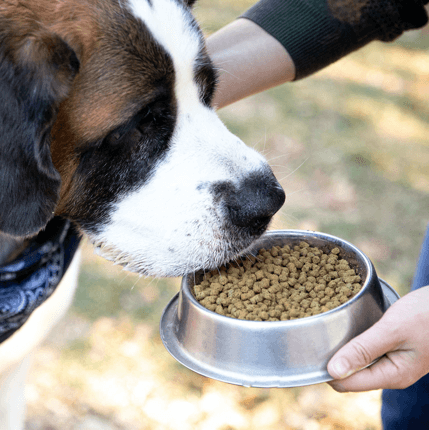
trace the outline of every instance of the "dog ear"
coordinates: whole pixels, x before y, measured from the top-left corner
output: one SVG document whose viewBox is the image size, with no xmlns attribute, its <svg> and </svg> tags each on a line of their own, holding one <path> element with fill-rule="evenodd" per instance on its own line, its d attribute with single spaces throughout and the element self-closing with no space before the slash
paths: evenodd
<svg viewBox="0 0 429 430">
<path fill-rule="evenodd" d="M 79 67 L 79 62 L 73 50 L 59 37 L 40 28 L 22 28 L 0 19 L 0 230 L 13 236 L 28 237 L 37 234 L 47 223 L 53 215 L 59 196 L 61 178 L 53 164 L 50 151 L 50 132 L 56 116 L 60 102 L 67 96 Z"/>
</svg>

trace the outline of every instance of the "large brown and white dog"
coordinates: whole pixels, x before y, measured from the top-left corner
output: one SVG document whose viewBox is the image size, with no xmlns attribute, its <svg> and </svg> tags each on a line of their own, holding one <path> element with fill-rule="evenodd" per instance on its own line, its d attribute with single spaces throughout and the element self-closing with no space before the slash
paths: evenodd
<svg viewBox="0 0 429 430">
<path fill-rule="evenodd" d="M 210 105 L 217 76 L 206 52 L 202 34 L 190 11 L 193 1 L 177 0 L 1 0 L 0 12 L 0 265 L 8 261 L 20 251 L 26 240 L 44 228 L 53 215 L 69 218 L 90 239 L 101 255 L 141 274 L 152 276 L 179 276 L 203 268 L 212 268 L 233 258 L 252 244 L 266 229 L 271 218 L 284 202 L 284 194 L 264 159 L 227 130 Z M 0 429 L 19 430 L 22 426 L 24 405 L 22 390 L 28 354 L 67 308 L 72 298 L 78 262 L 77 257 L 54 295 L 36 310 L 20 330 L 0 345 L 0 385 Z"/>
</svg>

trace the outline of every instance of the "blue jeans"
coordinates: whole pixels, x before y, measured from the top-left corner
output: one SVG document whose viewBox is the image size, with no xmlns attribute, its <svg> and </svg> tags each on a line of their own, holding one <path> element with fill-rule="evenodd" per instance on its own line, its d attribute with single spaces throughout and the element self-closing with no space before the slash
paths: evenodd
<svg viewBox="0 0 429 430">
<path fill-rule="evenodd" d="M 382 409 L 381 413 L 384 430 L 429 430 L 429 373 L 407 389 L 399 390 L 383 390 L 382 397 Z M 416 271 L 411 290 L 415 290 L 424 286 L 429 285 L 429 229 L 428 227 L 423 243 Z"/>
</svg>

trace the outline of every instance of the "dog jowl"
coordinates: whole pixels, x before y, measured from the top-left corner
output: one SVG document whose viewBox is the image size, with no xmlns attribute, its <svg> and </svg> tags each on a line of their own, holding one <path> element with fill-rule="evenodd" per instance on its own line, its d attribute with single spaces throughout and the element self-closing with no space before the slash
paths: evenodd
<svg viewBox="0 0 429 430">
<path fill-rule="evenodd" d="M 51 127 L 39 127 L 51 150 L 50 162 L 61 179 L 61 191 L 49 194 L 57 197 L 54 213 L 71 219 L 86 233 L 102 255 L 134 271 L 151 276 L 179 276 L 202 268 L 210 269 L 233 258 L 250 246 L 266 229 L 272 217 L 284 203 L 285 195 L 264 158 L 229 132 L 219 119 L 210 104 L 216 84 L 216 73 L 206 51 L 202 34 L 191 13 L 191 2 L 177 0 L 85 0 L 62 2 L 42 0 L 44 8 L 29 0 L 0 9 L 11 28 L 18 19 L 36 22 L 74 52 L 77 66 L 71 68 L 68 94 L 58 93 Z M 58 42 L 48 42 L 47 51 L 55 53 Z M 37 57 L 31 67 L 44 67 L 42 58 Z M 66 61 L 63 56 L 51 55 L 50 61 Z M 20 70 L 13 54 L 9 66 Z M 21 46 L 25 46 L 26 33 L 21 31 Z M 20 105 L 25 111 L 27 101 L 22 99 Z M 16 48 L 14 39 L 9 52 Z M 52 79 L 65 79 L 62 74 Z M 10 225 L 9 235 L 15 230 Z"/>
</svg>

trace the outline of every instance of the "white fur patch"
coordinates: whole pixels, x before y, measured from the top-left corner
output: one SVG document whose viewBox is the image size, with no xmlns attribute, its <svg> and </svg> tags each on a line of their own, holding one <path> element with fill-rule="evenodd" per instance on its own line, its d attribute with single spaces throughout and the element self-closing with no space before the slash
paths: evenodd
<svg viewBox="0 0 429 430">
<path fill-rule="evenodd" d="M 193 69 L 196 58 L 200 49 L 201 37 L 190 13 L 185 7 L 174 0 L 151 0 L 151 4 L 146 0 L 129 0 L 129 4 L 134 15 L 143 21 L 152 34 L 155 39 L 168 53 L 172 59 L 176 74 L 176 93 L 179 99 L 185 99 L 192 103 L 198 103 L 198 89 L 196 84 L 193 79 Z"/>
<path fill-rule="evenodd" d="M 182 115 L 172 140 L 172 148 L 165 160 L 159 164 L 152 179 L 137 191 L 126 196 L 116 207 L 111 216 L 111 222 L 96 240 L 100 246 L 100 254 L 107 258 L 125 266 L 128 270 L 155 276 L 179 276 L 203 268 L 213 268 L 232 258 L 240 251 L 229 234 L 222 205 L 215 204 L 209 185 L 219 181 L 230 181 L 236 184 L 248 174 L 266 169 L 266 164 L 258 153 L 248 148 L 235 136 L 228 131 L 213 111 L 201 106 L 200 111 L 189 117 Z"/>
<path fill-rule="evenodd" d="M 203 104 L 199 99 L 199 91 L 193 75 L 194 65 L 202 43 L 201 37 L 188 11 L 174 0 L 152 0 L 151 5 L 145 0 L 130 0 L 130 5 L 135 15 L 144 22 L 155 38 L 172 57 L 175 69 L 176 97 L 178 108 L 175 129 L 165 158 L 158 163 L 151 178 L 141 188 L 122 197 L 112 210 L 109 224 L 97 235 L 91 238 L 101 255 L 122 265 L 129 270 L 152 276 L 181 276 L 193 271 L 217 267 L 234 257 L 251 243 L 240 238 L 229 223 L 222 202 L 216 201 L 211 188 L 213 184 L 225 181 L 238 186 L 245 177 L 258 172 L 267 172 L 269 168 L 264 158 L 227 130 L 214 111 Z"/>
</svg>

